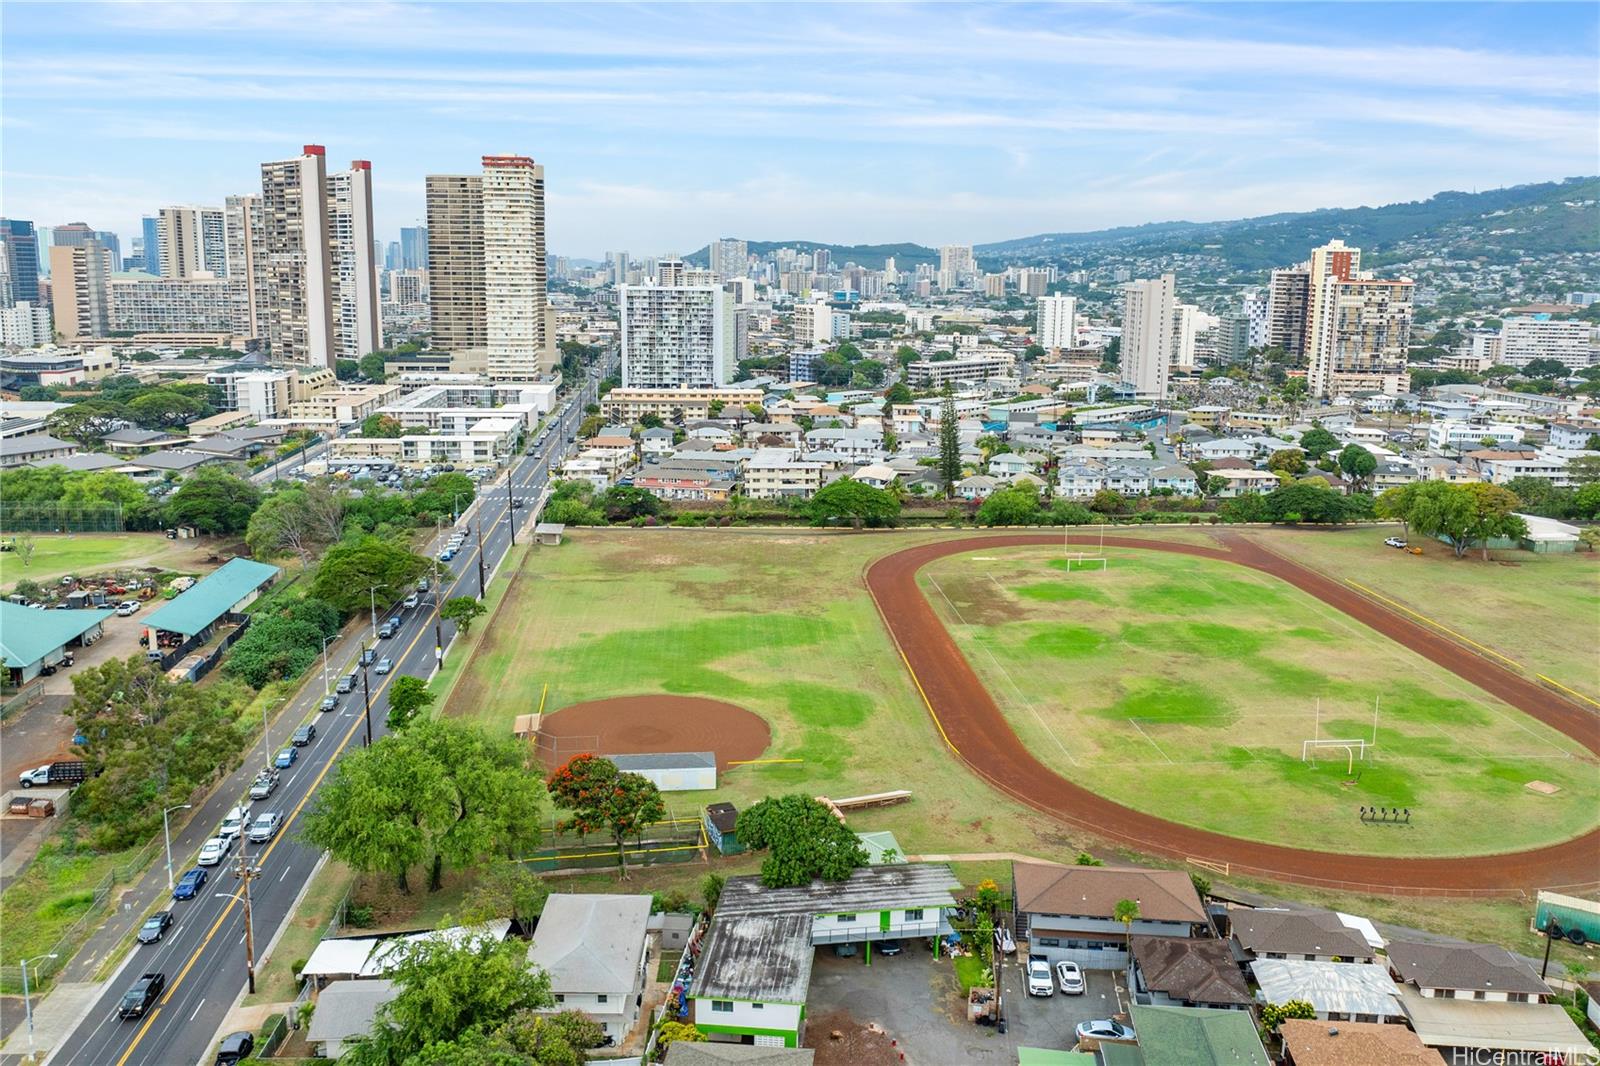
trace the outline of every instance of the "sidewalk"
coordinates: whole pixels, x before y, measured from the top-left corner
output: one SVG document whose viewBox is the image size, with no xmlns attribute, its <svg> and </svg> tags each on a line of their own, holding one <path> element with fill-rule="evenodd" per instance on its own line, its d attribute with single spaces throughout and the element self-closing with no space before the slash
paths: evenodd
<svg viewBox="0 0 1600 1066">
<path fill-rule="evenodd" d="M 40 1057 L 70 1033 L 82 1014 L 91 1007 L 101 991 L 100 983 L 70 983 L 59 981 L 44 999 L 33 999 L 34 1046 Z M 18 1062 L 28 1053 L 29 1039 L 23 1020 L 20 997 L 17 997 L 15 1016 L 6 1018 L 14 1029 L 0 1050 L 8 1063 Z"/>
</svg>

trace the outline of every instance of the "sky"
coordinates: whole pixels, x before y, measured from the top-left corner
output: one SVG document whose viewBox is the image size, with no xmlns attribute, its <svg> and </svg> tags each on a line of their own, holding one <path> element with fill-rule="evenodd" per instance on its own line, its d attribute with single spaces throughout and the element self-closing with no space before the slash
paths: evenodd
<svg viewBox="0 0 1600 1066">
<path fill-rule="evenodd" d="M 546 167 L 548 250 L 559 255 L 690 253 L 716 236 L 843 243 L 983 243 L 1039 233 L 1421 199 L 1443 189 L 1483 189 L 1600 171 L 1600 4 L 715 4 L 411 4 L 378 2 L 199 4 L 6 4 L 0 43 L 0 211 L 47 226 L 77 220 L 122 234 L 125 254 L 144 214 L 174 203 L 220 204 L 225 195 L 259 190 L 259 164 L 323 143 L 331 167 L 371 160 L 377 232 L 386 242 L 424 219 L 424 174 L 477 172 L 481 154 L 529 154 Z"/>
</svg>

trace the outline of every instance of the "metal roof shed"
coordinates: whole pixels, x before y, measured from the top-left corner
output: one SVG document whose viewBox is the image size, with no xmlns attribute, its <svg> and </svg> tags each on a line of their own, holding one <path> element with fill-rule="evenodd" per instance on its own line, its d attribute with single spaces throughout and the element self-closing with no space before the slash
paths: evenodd
<svg viewBox="0 0 1600 1066">
<path fill-rule="evenodd" d="M 202 632 L 227 614 L 238 611 L 248 604 L 282 572 L 279 567 L 237 557 L 146 618 L 146 628 L 192 636 Z"/>
<path fill-rule="evenodd" d="M 115 613 L 110 610 L 37 610 L 6 601 L 0 601 L 0 652 L 7 667 L 18 672 L 20 681 L 24 682 L 36 676 L 44 663 L 59 657 L 66 645 L 89 633 L 98 631 L 105 619 Z"/>
<path fill-rule="evenodd" d="M 717 788 L 716 759 L 714 752 L 677 752 L 611 755 L 607 756 L 621 772 L 636 773 L 650 780 L 661 792 L 711 790 Z"/>
</svg>

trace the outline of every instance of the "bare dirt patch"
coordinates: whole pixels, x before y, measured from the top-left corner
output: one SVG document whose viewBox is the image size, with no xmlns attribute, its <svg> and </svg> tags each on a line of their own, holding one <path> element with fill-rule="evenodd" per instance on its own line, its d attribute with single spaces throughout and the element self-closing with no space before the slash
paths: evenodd
<svg viewBox="0 0 1600 1066">
<path fill-rule="evenodd" d="M 900 1060 L 900 1053 L 887 1033 L 858 1021 L 845 1011 L 831 1011 L 807 1017 L 805 1046 L 814 1049 L 814 1066 L 895 1066 Z"/>
<path fill-rule="evenodd" d="M 542 723 L 539 746 L 541 758 L 551 767 L 585 750 L 601 754 L 630 754 L 672 752 L 711 751 L 716 755 L 719 772 L 725 772 L 733 761 L 758 759 L 771 742 L 770 728 L 764 719 L 745 708 L 719 700 L 668 695 L 638 695 L 573 704 L 547 716 Z"/>
</svg>

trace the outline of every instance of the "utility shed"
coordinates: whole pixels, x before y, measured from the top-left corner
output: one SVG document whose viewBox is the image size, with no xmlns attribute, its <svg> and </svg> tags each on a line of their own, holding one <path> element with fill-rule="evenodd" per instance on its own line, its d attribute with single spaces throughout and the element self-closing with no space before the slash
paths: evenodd
<svg viewBox="0 0 1600 1066">
<path fill-rule="evenodd" d="M 676 752 L 666 753 L 607 755 L 619 771 L 639 774 L 654 783 L 661 792 L 711 790 L 717 788 L 716 757 L 714 752 Z"/>
<path fill-rule="evenodd" d="M 738 854 L 746 850 L 738 842 L 736 831 L 738 812 L 732 803 L 719 802 L 708 805 L 705 809 L 703 819 L 708 838 L 721 854 L 726 855 Z"/>
<path fill-rule="evenodd" d="M 145 621 L 146 628 L 192 637 L 202 634 L 229 615 L 242 612 L 282 572 L 278 567 L 241 558 L 235 558 L 150 615 Z"/>
<path fill-rule="evenodd" d="M 6 601 L 0 601 L 0 653 L 3 657 L 10 685 L 24 684 L 39 676 L 42 668 L 61 659 L 69 645 L 94 642 L 101 634 L 104 620 L 114 615 L 112 610 L 37 610 Z"/>
</svg>

